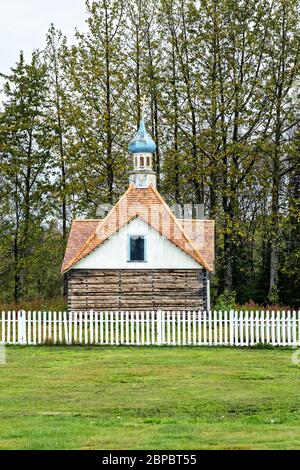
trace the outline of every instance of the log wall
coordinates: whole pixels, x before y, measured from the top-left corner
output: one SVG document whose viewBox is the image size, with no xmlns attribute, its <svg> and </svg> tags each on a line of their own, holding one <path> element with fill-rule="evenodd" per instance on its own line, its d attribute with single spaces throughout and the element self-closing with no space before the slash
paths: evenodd
<svg viewBox="0 0 300 470">
<path fill-rule="evenodd" d="M 69 310 L 79 311 L 90 310 L 167 310 L 197 310 L 206 308 L 206 271 L 201 269 L 197 270 L 93 270 L 74 270 L 69 271 L 68 278 L 68 304 Z"/>
</svg>

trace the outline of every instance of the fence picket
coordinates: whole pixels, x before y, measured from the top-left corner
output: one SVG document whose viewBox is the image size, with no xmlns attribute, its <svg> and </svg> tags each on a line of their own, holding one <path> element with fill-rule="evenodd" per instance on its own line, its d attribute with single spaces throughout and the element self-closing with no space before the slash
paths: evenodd
<svg viewBox="0 0 300 470">
<path fill-rule="evenodd" d="M 281 328 L 280 317 L 280 313 L 281 312 L 277 311 L 276 318 L 276 328 L 277 344 L 280 345 L 281 345 Z"/>
<path fill-rule="evenodd" d="M 144 345 L 145 345 L 145 329 L 144 331 L 145 325 L 144 313 L 142 310 L 141 315 L 141 344 Z"/>
<path fill-rule="evenodd" d="M 219 311 L 219 344 L 222 345 L 223 343 L 223 318 L 222 311 Z"/>
<path fill-rule="evenodd" d="M 107 310 L 105 313 L 105 344 L 108 345 L 109 343 L 109 314 Z"/>
<path fill-rule="evenodd" d="M 21 311 L 18 311 L 17 314 L 17 338 L 16 342 L 18 342 L 15 344 L 21 344 L 22 341 L 21 336 Z"/>
<path fill-rule="evenodd" d="M 249 315 L 247 310 L 245 313 L 245 345 L 248 346 L 249 346 Z"/>
<path fill-rule="evenodd" d="M 264 343 L 265 343 L 265 312 L 263 311 L 260 312 L 261 316 L 260 322 L 261 328 L 261 342 Z"/>
<path fill-rule="evenodd" d="M 73 319 L 74 327 L 73 325 L 74 331 L 74 341 L 75 345 L 77 343 L 78 335 L 78 326 L 77 317 L 77 313 L 76 310 L 73 314 Z M 60 312 L 59 313 L 60 315 Z M 60 342 L 60 339 L 59 340 Z"/>
<path fill-rule="evenodd" d="M 136 344 L 139 345 L 140 345 L 140 323 L 139 312 L 136 312 L 135 316 L 136 318 Z"/>
<path fill-rule="evenodd" d="M 192 312 L 188 311 L 187 316 L 187 342 L 189 346 L 191 343 L 191 313 Z"/>
<path fill-rule="evenodd" d="M 129 342 L 129 313 L 127 310 L 126 315 L 126 343 L 128 346 Z"/>
<path fill-rule="evenodd" d="M 89 322 L 90 344 L 93 344 L 94 342 L 94 317 L 93 310 L 90 310 L 89 318 Z"/>
<path fill-rule="evenodd" d="M 255 318 L 255 339 L 257 345 L 260 341 L 260 336 L 259 319 L 259 311 L 256 311 Z"/>
<path fill-rule="evenodd" d="M 181 344 L 181 319 L 180 312 L 177 312 L 177 343 L 179 347 Z"/>
<path fill-rule="evenodd" d="M 296 327 L 296 311 L 293 311 L 292 320 L 292 344 L 293 346 L 297 346 L 297 342 Z"/>
<path fill-rule="evenodd" d="M 88 313 L 86 312 L 84 312 L 84 340 L 85 344 L 88 344 Z"/>
<path fill-rule="evenodd" d="M 21 316 L 21 320 L 22 340 L 22 344 L 28 344 L 27 341 L 27 327 L 26 316 L 26 312 L 23 310 L 22 309 Z"/>
<path fill-rule="evenodd" d="M 182 316 L 182 345 L 186 345 L 186 313 L 187 312 L 183 311 Z"/>
<path fill-rule="evenodd" d="M 52 338 L 52 313 L 53 312 L 49 311 L 48 316 L 48 339 L 51 340 Z"/>
<path fill-rule="evenodd" d="M 63 312 L 59 311 L 58 318 L 58 336 L 59 342 L 61 345 L 63 341 L 62 330 L 62 313 Z"/>
<path fill-rule="evenodd" d="M 230 320 L 229 326 L 230 344 L 230 346 L 233 346 L 234 344 L 234 311 L 232 310 L 230 310 L 230 317 L 229 322 Z"/>
<path fill-rule="evenodd" d="M 54 344 L 58 343 L 57 342 L 57 312 L 55 311 L 53 315 L 53 324 L 54 334 L 53 332 Z"/>
<path fill-rule="evenodd" d="M 32 328 L 33 344 L 35 345 L 37 344 L 36 329 L 36 311 L 34 311 L 32 315 Z"/>
<path fill-rule="evenodd" d="M 7 344 L 10 344 L 11 342 L 11 311 L 8 311 L 7 320 Z"/>
<path fill-rule="evenodd" d="M 99 344 L 99 331 L 98 316 L 98 312 L 94 312 L 94 342 L 95 344 Z"/>
<path fill-rule="evenodd" d="M 135 343 L 135 334 L 134 336 L 135 328 L 134 317 L 134 313 L 132 310 L 130 318 L 131 322 L 131 339 L 130 344 L 134 345 Z"/>
<path fill-rule="evenodd" d="M 42 344 L 42 333 L 41 316 L 41 311 L 38 311 L 38 344 Z"/>
<path fill-rule="evenodd" d="M 286 321 L 285 312 L 282 312 L 282 323 L 281 321 L 282 329 L 282 345 L 285 346 L 286 346 Z"/>
<path fill-rule="evenodd" d="M 197 343 L 197 333 L 196 326 L 197 328 L 196 319 L 196 313 L 194 310 L 193 315 L 193 321 L 192 319 L 193 323 L 193 345 L 196 345 Z"/>
<path fill-rule="evenodd" d="M 146 313 L 146 344 L 149 345 L 151 344 L 150 339 L 150 313 L 148 310 Z"/>
<path fill-rule="evenodd" d="M 265 325 L 266 325 L 265 329 L 266 327 L 266 343 L 269 344 L 270 342 L 270 313 L 268 310 L 266 313 Z"/>
<path fill-rule="evenodd" d="M 113 312 L 110 312 L 110 344 L 115 344 L 114 327 L 114 325 Z"/>
<path fill-rule="evenodd" d="M 244 346 L 244 312 L 242 311 L 240 311 L 239 318 L 239 328 L 240 342 L 240 346 Z"/>
<path fill-rule="evenodd" d="M 16 313 L 14 310 L 12 313 L 12 343 L 15 344 L 16 344 Z"/>
<path fill-rule="evenodd" d="M 276 345 L 275 328 L 275 312 L 273 311 L 271 311 L 271 343 L 274 347 Z"/>
<path fill-rule="evenodd" d="M 79 341 L 81 345 L 83 341 L 83 317 L 82 312 L 79 312 Z"/>
<path fill-rule="evenodd" d="M 43 340 L 45 343 L 47 336 L 47 314 L 44 310 L 43 312 Z"/>
<path fill-rule="evenodd" d="M 163 312 L 159 311 L 157 313 L 157 340 L 156 344 L 159 345 L 163 344 L 162 343 L 162 313 Z"/>
<path fill-rule="evenodd" d="M 104 319 L 103 312 L 100 312 L 100 344 L 103 345 L 104 343 L 104 336 L 103 319 Z"/>
<path fill-rule="evenodd" d="M 4 311 L 2 311 L 1 320 L 2 323 L 1 328 L 2 331 L 1 336 L 1 342 L 4 343 L 6 342 L 5 337 L 5 318 L 6 316 Z"/>
<path fill-rule="evenodd" d="M 68 330 L 68 334 L 69 344 L 72 344 L 73 342 L 74 337 L 72 333 L 73 331 L 72 327 L 73 323 L 73 312 L 69 312 L 68 317 L 67 326 Z"/>
<path fill-rule="evenodd" d="M 289 310 L 287 313 L 287 340 L 288 344 L 291 344 L 291 313 Z"/>
<path fill-rule="evenodd" d="M 250 313 L 250 346 L 253 346 L 254 344 L 254 313 L 252 310 Z"/>
<path fill-rule="evenodd" d="M 212 338 L 212 313 L 210 310 L 208 313 L 208 325 L 209 342 L 210 347 L 213 343 Z"/>
<path fill-rule="evenodd" d="M 207 313 L 205 310 L 203 313 L 203 341 L 204 345 L 207 345 Z"/>
<path fill-rule="evenodd" d="M 160 322 L 161 328 L 161 340 L 160 344 L 164 344 L 165 342 L 165 312 L 161 312 L 161 324 Z"/>
<path fill-rule="evenodd" d="M 174 310 L 172 313 L 172 345 L 175 346 L 176 344 L 176 314 Z"/>
<path fill-rule="evenodd" d="M 122 310 L 120 313 L 120 334 L 121 338 L 120 341 L 123 346 L 124 342 L 124 313 Z"/>
<path fill-rule="evenodd" d="M 64 330 L 64 340 L 66 344 L 71 344 L 69 343 L 68 332 L 67 315 L 67 313 L 65 312 L 63 312 L 63 316 Z"/>
<path fill-rule="evenodd" d="M 214 333 L 213 338 L 213 343 L 214 345 L 218 345 L 218 332 L 217 317 L 217 313 L 215 310 L 213 313 L 213 331 Z"/>
<path fill-rule="evenodd" d="M 27 344 L 31 345 L 31 311 L 28 311 L 27 318 Z M 10 312 L 7 313 L 10 315 Z"/>
<path fill-rule="evenodd" d="M 238 314 L 236 310 L 234 313 L 234 343 L 237 347 L 239 344 L 239 331 L 238 326 L 239 328 L 238 319 Z"/>
<path fill-rule="evenodd" d="M 100 345 L 99 344 L 99 314 L 98 312 L 94 312 L 94 344 Z"/>
<path fill-rule="evenodd" d="M 202 312 L 198 311 L 198 345 L 201 345 L 202 343 Z"/>
<path fill-rule="evenodd" d="M 151 313 L 151 338 L 152 336 L 151 344 L 154 345 L 156 343 L 155 338 L 155 313 L 153 310 Z"/>
<path fill-rule="evenodd" d="M 167 344 L 170 345 L 171 343 L 171 338 L 170 321 L 170 313 L 171 312 L 167 311 Z"/>
</svg>

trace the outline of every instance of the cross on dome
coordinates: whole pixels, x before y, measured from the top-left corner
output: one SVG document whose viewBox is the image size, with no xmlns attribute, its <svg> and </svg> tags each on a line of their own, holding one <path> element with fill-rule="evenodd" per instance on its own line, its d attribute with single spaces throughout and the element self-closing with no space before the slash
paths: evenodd
<svg viewBox="0 0 300 470">
<path fill-rule="evenodd" d="M 146 95 L 143 95 L 143 96 L 140 103 L 141 105 L 141 118 L 144 119 L 145 115 L 145 110 L 148 103 L 147 100 Z"/>
<path fill-rule="evenodd" d="M 131 153 L 136 154 L 151 154 L 155 153 L 156 149 L 156 145 L 151 136 L 147 131 L 145 125 L 144 118 L 145 110 L 147 105 L 147 101 L 144 95 L 141 101 L 141 119 L 138 131 L 136 135 L 130 143 L 128 148 Z"/>
</svg>

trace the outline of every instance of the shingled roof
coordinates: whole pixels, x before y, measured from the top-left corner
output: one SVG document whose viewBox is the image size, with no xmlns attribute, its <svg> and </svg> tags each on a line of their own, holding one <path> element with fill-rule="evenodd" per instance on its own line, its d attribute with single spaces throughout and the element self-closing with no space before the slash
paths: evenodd
<svg viewBox="0 0 300 470">
<path fill-rule="evenodd" d="M 186 221 L 178 220 L 156 189 L 152 186 L 145 188 L 137 188 L 131 184 L 128 189 L 113 208 L 104 219 L 98 220 L 75 220 L 72 225 L 62 267 L 62 272 L 66 272 L 97 248 L 133 219 L 139 217 L 178 247 L 185 252 L 206 269 L 209 271 L 213 271 L 214 235 L 213 237 L 214 228 L 213 221 L 197 221 L 197 223 L 206 222 L 201 227 L 190 223 L 194 221 Z M 197 240 L 197 236 L 199 230 L 203 232 L 202 241 Z M 199 245 L 203 247 L 203 252 L 199 249 Z"/>
<path fill-rule="evenodd" d="M 190 238 L 193 241 L 204 258 L 212 271 L 214 270 L 215 250 L 215 220 L 199 219 L 178 219 L 178 221 L 182 226 L 184 230 Z"/>
</svg>

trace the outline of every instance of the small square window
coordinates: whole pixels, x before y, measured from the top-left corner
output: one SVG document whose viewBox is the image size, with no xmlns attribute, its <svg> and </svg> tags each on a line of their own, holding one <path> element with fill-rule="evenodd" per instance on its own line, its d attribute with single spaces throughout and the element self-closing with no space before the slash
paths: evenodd
<svg viewBox="0 0 300 470">
<path fill-rule="evenodd" d="M 128 250 L 129 254 L 128 259 L 130 261 L 146 261 L 146 243 L 145 236 L 141 235 L 129 235 L 129 245 Z"/>
</svg>

